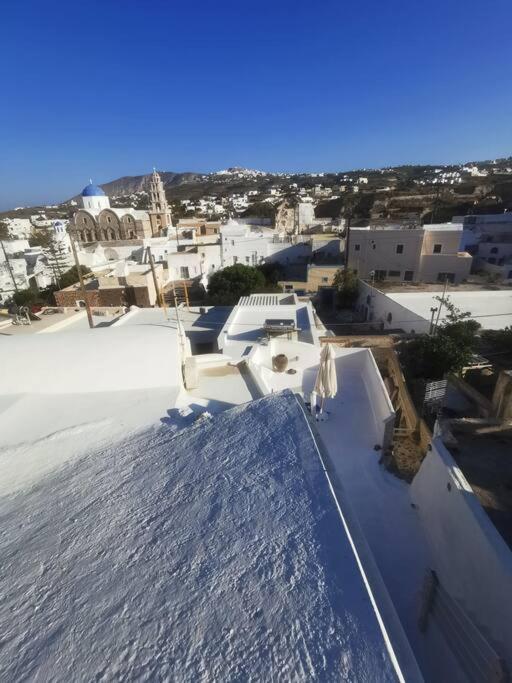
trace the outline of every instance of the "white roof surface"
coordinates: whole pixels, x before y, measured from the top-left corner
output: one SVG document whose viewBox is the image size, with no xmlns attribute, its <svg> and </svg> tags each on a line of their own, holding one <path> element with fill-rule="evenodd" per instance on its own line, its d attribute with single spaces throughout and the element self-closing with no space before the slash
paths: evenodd
<svg viewBox="0 0 512 683">
<path fill-rule="evenodd" d="M 2 376 L 0 383 L 0 494 L 11 494 L 37 482 L 44 476 L 81 457 L 95 447 L 150 424 L 160 424 L 176 406 L 182 393 L 182 384 L 175 330 L 161 326 L 139 326 L 126 328 L 108 328 L 58 334 L 41 334 L 1 338 Z"/>
<path fill-rule="evenodd" d="M 289 391 L 229 410 L 177 434 L 166 424 L 92 451 L 40 480 L 35 486 L 0 498 L 2 571 L 0 612 L 3 646 L 0 652 L 1 680 L 41 679 L 58 681 L 147 679 L 160 680 L 309 680 L 392 681 L 397 677 L 339 510 L 331 493 L 311 430 L 295 397 Z M 29 450 L 18 456 L 32 462 L 36 455 Z"/>
<path fill-rule="evenodd" d="M 218 345 L 228 356 L 239 357 L 246 355 L 254 343 L 265 336 L 264 327 L 265 321 L 270 319 L 293 320 L 298 331 L 298 340 L 313 344 L 318 342 L 318 337 L 312 307 L 309 302 L 300 302 L 294 294 L 254 294 L 242 298 L 233 310 L 219 335 Z"/>
<path fill-rule="evenodd" d="M 447 294 L 451 302 L 463 312 L 470 311 L 472 317 L 479 322 L 484 329 L 501 329 L 512 324 L 512 290 L 503 290 L 453 291 L 449 290 Z M 435 292 L 401 293 L 386 292 L 387 297 L 408 309 L 413 313 L 430 322 L 431 315 L 430 308 L 439 306 L 439 301 L 435 298 L 442 296 L 442 292 Z M 442 312 L 440 320 L 445 320 Z M 443 312 L 447 313 L 446 308 Z"/>
</svg>

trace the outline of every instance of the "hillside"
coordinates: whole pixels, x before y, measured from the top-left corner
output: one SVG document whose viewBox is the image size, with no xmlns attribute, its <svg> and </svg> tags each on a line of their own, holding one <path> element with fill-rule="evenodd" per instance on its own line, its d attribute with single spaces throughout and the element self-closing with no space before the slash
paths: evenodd
<svg viewBox="0 0 512 683">
<path fill-rule="evenodd" d="M 351 216 L 354 224 L 383 219 L 400 219 L 414 214 L 425 222 L 450 220 L 452 216 L 471 213 L 497 213 L 512 209 L 512 157 L 450 165 L 409 165 L 376 169 L 363 169 L 334 173 L 271 173 L 235 167 L 213 173 L 159 171 L 175 216 L 190 215 L 210 215 L 215 213 L 213 207 L 199 212 L 199 203 L 223 204 L 225 215 L 244 212 L 249 215 L 253 206 L 256 214 L 264 206 L 273 207 L 286 196 L 299 195 L 312 199 L 316 206 L 316 215 L 320 218 Z M 132 206 L 138 209 L 148 209 L 147 190 L 151 174 L 133 176 L 125 176 L 101 185 L 114 206 Z M 4 212 L 0 217 L 26 217 L 43 211 L 49 218 L 63 218 L 75 209 L 71 199 L 55 207 L 32 207 Z M 236 201 L 246 195 L 246 205 L 240 206 Z M 188 199 L 192 206 L 185 206 Z"/>
<path fill-rule="evenodd" d="M 149 185 L 150 174 L 135 176 L 125 176 L 101 185 L 102 189 L 110 196 L 123 195 L 127 195 L 147 190 Z M 168 188 L 198 181 L 203 177 L 201 174 L 190 172 L 177 173 L 173 172 L 160 172 L 165 187 Z"/>
</svg>

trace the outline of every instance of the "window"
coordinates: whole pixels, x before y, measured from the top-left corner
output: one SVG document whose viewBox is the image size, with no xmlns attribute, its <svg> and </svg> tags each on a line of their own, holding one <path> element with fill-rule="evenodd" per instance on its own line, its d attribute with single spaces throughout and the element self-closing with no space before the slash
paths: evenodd
<svg viewBox="0 0 512 683">
<path fill-rule="evenodd" d="M 355 244 L 354 247 L 354 251 L 358 252 L 359 250 L 360 252 L 360 244 Z"/>
<path fill-rule="evenodd" d="M 233 264 L 237 264 L 238 260 L 238 257 L 237 256 L 233 256 Z"/>
<path fill-rule="evenodd" d="M 386 270 L 375 270 L 375 276 L 374 274 L 375 280 L 383 280 L 386 278 L 387 272 Z"/>
<path fill-rule="evenodd" d="M 402 244 L 397 244 L 396 247 L 396 253 L 399 254 L 403 254 L 404 249 L 404 245 Z"/>
<path fill-rule="evenodd" d="M 414 275 L 414 271 L 406 270 L 404 273 L 404 281 L 413 281 Z"/>
<path fill-rule="evenodd" d="M 186 266 L 181 266 L 180 269 L 180 275 L 181 279 L 189 279 L 189 268 Z"/>
<path fill-rule="evenodd" d="M 323 283 L 327 283 L 329 282 L 329 278 L 327 277 L 322 277 L 322 281 Z"/>
<path fill-rule="evenodd" d="M 234 244 L 234 240 L 231 240 L 231 245 L 234 246 L 235 242 Z"/>
<path fill-rule="evenodd" d="M 107 217 L 107 222 L 110 223 L 111 223 L 111 217 Z"/>
<path fill-rule="evenodd" d="M 497 247 L 493 247 L 492 249 L 491 247 L 490 253 L 492 254 L 496 254 L 498 253 L 498 249 Z"/>
<path fill-rule="evenodd" d="M 390 278 L 391 277 L 400 277 L 401 273 L 401 271 L 394 270 L 390 270 L 388 274 Z"/>
<path fill-rule="evenodd" d="M 442 245 L 440 244 L 434 244 L 433 251 L 434 254 L 440 254 L 442 250 Z"/>
<path fill-rule="evenodd" d="M 249 264 L 250 262 L 250 257 L 248 256 L 246 256 L 245 259 L 246 264 Z"/>
<path fill-rule="evenodd" d="M 449 273 L 442 272 L 438 273 L 437 281 L 440 282 L 444 282 L 449 281 L 447 282 L 454 283 L 455 281 L 455 274 L 453 273 Z"/>
</svg>

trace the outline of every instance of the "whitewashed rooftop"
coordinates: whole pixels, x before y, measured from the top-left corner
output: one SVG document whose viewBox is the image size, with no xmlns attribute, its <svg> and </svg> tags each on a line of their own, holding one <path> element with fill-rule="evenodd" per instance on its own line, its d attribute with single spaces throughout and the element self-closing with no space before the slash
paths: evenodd
<svg viewBox="0 0 512 683">
<path fill-rule="evenodd" d="M 1 680 L 35 679 L 59 681 L 118 680 L 328 680 L 373 681 L 419 680 L 413 660 L 404 657 L 401 671 L 392 644 L 403 645 L 398 635 L 391 639 L 369 589 L 343 515 L 329 485 L 319 451 L 301 407 L 292 393 L 271 396 L 202 421 L 177 434 L 166 425 L 93 449 L 12 496 L 0 497 L 2 573 L 0 579 L 3 647 L 0 652 Z M 29 461 L 36 457 L 28 450 L 22 456 Z"/>
<path fill-rule="evenodd" d="M 471 312 L 471 317 L 478 321 L 483 329 L 501 329 L 512 324 L 512 290 L 491 290 L 455 291 L 450 289 L 447 293 L 450 301 L 463 312 Z M 386 292 L 386 296 L 406 309 L 413 315 L 406 318 L 410 322 L 414 316 L 425 321 L 430 321 L 432 307 L 439 307 L 439 302 L 437 298 L 441 296 L 442 292 L 424 292 Z M 444 321 L 447 308 L 442 311 L 440 320 Z"/>
<path fill-rule="evenodd" d="M 226 354 L 234 358 L 239 358 L 248 354 L 254 345 L 259 343 L 266 335 L 264 327 L 267 320 L 292 320 L 297 332 L 295 336 L 298 340 L 312 344 L 318 344 L 319 335 L 323 330 L 317 328 L 311 303 L 300 301 L 295 294 L 267 294 L 261 293 L 242 297 L 234 308 L 221 331 L 218 338 L 218 347 Z"/>
</svg>

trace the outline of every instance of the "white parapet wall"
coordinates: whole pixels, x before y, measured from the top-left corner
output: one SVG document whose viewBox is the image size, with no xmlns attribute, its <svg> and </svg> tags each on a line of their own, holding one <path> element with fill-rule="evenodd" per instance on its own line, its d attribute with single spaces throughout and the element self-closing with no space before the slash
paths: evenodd
<svg viewBox="0 0 512 683">
<path fill-rule="evenodd" d="M 148 325 L 144 326 L 109 327 L 73 332 L 7 337 L 2 341 L 4 357 L 8 359 L 2 368 L 1 390 L 4 395 L 25 394 L 76 394 L 130 391 L 160 388 L 180 388 L 182 384 L 180 348 L 175 330 L 166 326 Z"/>
<path fill-rule="evenodd" d="M 362 349 L 364 360 L 362 367 L 362 374 L 364 379 L 364 383 L 369 397 L 375 423 L 381 436 L 381 444 L 384 449 L 392 444 L 396 416 L 392 403 L 372 353 L 370 349 Z"/>
<path fill-rule="evenodd" d="M 365 321 L 377 323 L 382 323 L 383 329 L 395 329 L 399 328 L 409 333 L 428 333 L 430 328 L 430 321 L 400 303 L 394 300 L 385 293 L 365 282 L 361 280 L 359 282 L 359 295 L 357 303 L 357 309 L 363 316 Z M 440 295 L 440 292 L 434 292 L 432 296 Z"/>
<path fill-rule="evenodd" d="M 367 411 L 368 427 L 374 434 L 379 443 L 384 449 L 391 444 L 395 420 L 395 413 L 385 386 L 370 349 L 348 348 L 335 347 L 336 358 L 335 363 L 338 382 L 338 400 L 348 401 L 352 399 L 352 392 L 356 392 L 357 399 L 364 398 L 361 409 Z M 278 338 L 274 338 L 265 345 L 255 345 L 247 357 L 247 364 L 260 391 L 264 394 L 290 389 L 308 399 L 314 387 L 320 359 L 320 347 L 311 344 Z M 279 353 L 288 357 L 288 367 L 293 370 L 293 374 L 275 372 L 272 367 L 272 358 Z"/>
<path fill-rule="evenodd" d="M 512 553 L 484 511 L 466 479 L 439 437 L 435 437 L 432 442 L 432 450 L 428 453 L 411 485 L 411 498 L 417 508 L 431 546 L 435 565 L 432 569 L 436 571 L 442 585 L 461 605 L 512 670 L 512 639 L 511 630 L 512 600 Z"/>
</svg>

